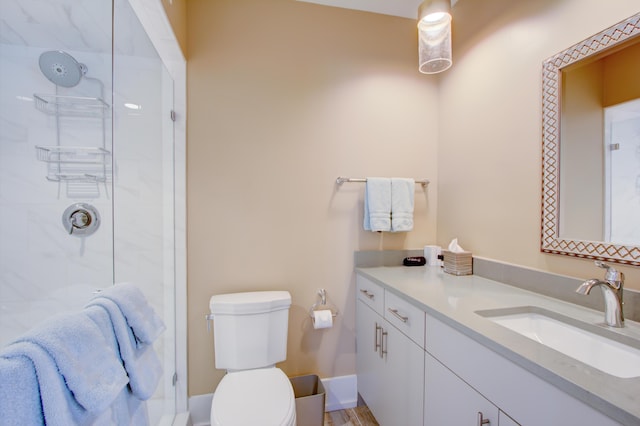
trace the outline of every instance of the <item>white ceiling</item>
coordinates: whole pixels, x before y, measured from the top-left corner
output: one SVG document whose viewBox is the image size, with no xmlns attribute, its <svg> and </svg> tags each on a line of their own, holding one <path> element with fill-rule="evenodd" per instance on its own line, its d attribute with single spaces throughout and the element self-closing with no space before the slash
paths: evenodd
<svg viewBox="0 0 640 426">
<path fill-rule="evenodd" d="M 417 13 L 419 5 L 424 0 L 297 0 L 305 2 L 356 10 L 365 11 L 382 14 L 403 17 L 411 19 L 417 19 Z M 451 0 L 452 7 L 458 0 Z"/>
</svg>

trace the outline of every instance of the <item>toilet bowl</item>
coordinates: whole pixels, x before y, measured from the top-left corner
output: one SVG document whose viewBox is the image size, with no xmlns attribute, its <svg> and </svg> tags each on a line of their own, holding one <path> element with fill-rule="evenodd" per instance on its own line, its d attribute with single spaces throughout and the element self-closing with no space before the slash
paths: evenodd
<svg viewBox="0 0 640 426">
<path fill-rule="evenodd" d="M 255 292 L 215 295 L 210 298 L 210 309 L 214 324 L 215 356 L 216 368 L 228 370 L 214 392 L 211 408 L 211 425 L 236 426 L 296 426 L 295 397 L 292 384 L 284 372 L 274 365 L 286 359 L 286 351 L 288 327 L 288 313 L 291 302 L 291 295 L 285 291 L 262 291 Z"/>
<path fill-rule="evenodd" d="M 295 401 L 292 386 L 287 376 L 279 368 L 266 368 L 228 373 L 219 384 L 214 394 L 211 411 L 211 426 L 296 426 L 296 416 Z"/>
</svg>

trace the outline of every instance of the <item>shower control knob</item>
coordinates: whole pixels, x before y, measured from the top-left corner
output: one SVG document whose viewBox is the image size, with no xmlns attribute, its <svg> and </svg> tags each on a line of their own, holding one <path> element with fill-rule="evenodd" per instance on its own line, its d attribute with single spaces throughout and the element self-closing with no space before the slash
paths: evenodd
<svg viewBox="0 0 640 426">
<path fill-rule="evenodd" d="M 96 208 L 90 204 L 82 203 L 77 203 L 68 207 L 63 214 L 62 219 L 63 225 L 70 235 L 78 236 L 81 237 L 93 234 L 98 229 L 100 222 L 100 217 Z"/>
<path fill-rule="evenodd" d="M 69 229 L 69 233 L 72 234 L 75 229 L 83 229 L 87 227 L 92 223 L 90 213 L 85 210 L 75 210 L 71 215 L 70 221 L 71 225 Z"/>
</svg>

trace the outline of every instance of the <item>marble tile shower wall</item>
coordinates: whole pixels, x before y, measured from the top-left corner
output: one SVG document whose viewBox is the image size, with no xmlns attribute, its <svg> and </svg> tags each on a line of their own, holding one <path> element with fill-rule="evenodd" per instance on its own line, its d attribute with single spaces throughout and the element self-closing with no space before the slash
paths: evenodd
<svg viewBox="0 0 640 426">
<path fill-rule="evenodd" d="M 133 281 L 141 285 L 154 306 L 162 313 L 165 302 L 162 287 L 167 271 L 163 263 L 171 246 L 171 236 L 164 237 L 166 212 L 172 199 L 172 187 L 165 188 L 167 161 L 163 158 L 162 127 L 157 122 L 162 101 L 160 64 L 157 59 L 120 56 L 115 57 L 117 91 L 111 101 L 111 55 L 69 51 L 78 61 L 87 65 L 89 76 L 100 79 L 105 85 L 105 102 L 114 105 L 113 139 L 111 117 L 106 118 L 105 129 L 106 150 L 113 151 L 115 157 L 112 183 L 61 184 L 46 180 L 47 164 L 37 160 L 35 147 L 57 145 L 56 119 L 34 108 L 33 93 L 53 94 L 57 88 L 40 73 L 38 62 L 39 54 L 47 49 L 0 44 L 2 63 L 0 67 L 0 175 L 0 345 L 52 314 L 82 308 L 95 289 L 123 280 Z M 102 119 L 62 117 L 59 123 L 61 145 L 94 147 L 103 145 Z M 69 235 L 62 223 L 62 212 L 74 202 L 89 202 L 97 208 L 101 216 L 101 226 L 91 237 L 79 238 Z M 96 86 L 89 79 L 70 89 L 58 88 L 60 94 L 95 96 Z M 132 102 L 143 106 L 142 110 L 132 111 L 122 107 L 124 102 Z"/>
<path fill-rule="evenodd" d="M 171 377 L 175 368 L 174 289 L 174 244 L 173 129 L 168 113 L 173 101 L 173 83 L 152 44 L 127 0 L 59 0 L 44 2 L 26 2 L 22 0 L 0 0 L 0 346 L 52 315 L 83 308 L 95 289 L 121 281 L 131 281 L 139 285 L 156 310 L 165 319 L 168 329 L 154 345 L 164 365 L 165 375 L 151 401 L 150 414 L 154 425 L 159 415 L 171 413 L 174 408 Z M 59 142 L 63 146 L 104 147 L 113 154 L 113 166 L 109 160 L 108 183 L 59 184 L 47 180 L 47 164 L 37 159 L 36 146 L 55 146 Z M 59 95 L 101 97 L 112 108 L 105 118 L 56 117 L 36 110 L 33 94 Z M 88 67 L 87 75 L 73 88 L 56 87 L 40 71 L 38 61 L 40 54 L 49 50 L 63 50 Z M 62 213 L 70 204 L 84 202 L 94 205 L 101 215 L 101 224 L 96 233 L 85 238 L 71 237 L 62 225 Z M 141 106 L 137 111 L 124 107 L 125 102 Z M 99 81 L 105 86 L 102 96 Z"/>
<path fill-rule="evenodd" d="M 56 87 L 39 71 L 38 60 L 40 53 L 48 49 L 0 44 L 2 63 L 0 67 L 0 159 L 0 321 L 0 343 L 4 343 L 31 326 L 54 313 L 82 306 L 94 288 L 108 285 L 113 279 L 111 185 L 95 184 L 88 187 L 47 181 L 47 164 L 37 160 L 35 146 L 56 146 L 56 116 L 47 115 L 35 108 L 33 94 L 55 94 Z M 102 146 L 103 138 L 102 119 L 62 117 L 59 123 L 61 145 L 72 146 Z M 81 201 L 90 202 L 100 211 L 102 223 L 97 232 L 88 238 L 78 238 L 69 235 L 62 225 L 62 213 L 70 204 Z M 89 68 L 88 74 L 105 82 L 105 93 L 111 93 L 111 55 L 69 51 Z M 79 96 L 96 95 L 94 81 L 84 80 L 75 89 L 74 94 Z M 106 119 L 104 139 L 109 143 L 107 149 L 111 149 L 111 119 Z M 105 97 L 107 104 L 112 100 Z"/>
</svg>

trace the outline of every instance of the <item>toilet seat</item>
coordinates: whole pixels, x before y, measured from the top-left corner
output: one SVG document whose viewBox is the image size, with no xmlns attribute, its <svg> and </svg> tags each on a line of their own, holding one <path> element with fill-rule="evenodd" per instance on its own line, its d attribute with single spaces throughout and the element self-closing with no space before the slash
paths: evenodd
<svg viewBox="0 0 640 426">
<path fill-rule="evenodd" d="M 252 426 L 256 425 L 271 426 L 296 426 L 295 398 L 291 383 L 286 375 L 279 368 L 267 368 L 232 372 L 225 375 L 219 384 L 214 394 L 211 410 L 211 425 L 228 426 Z"/>
</svg>

